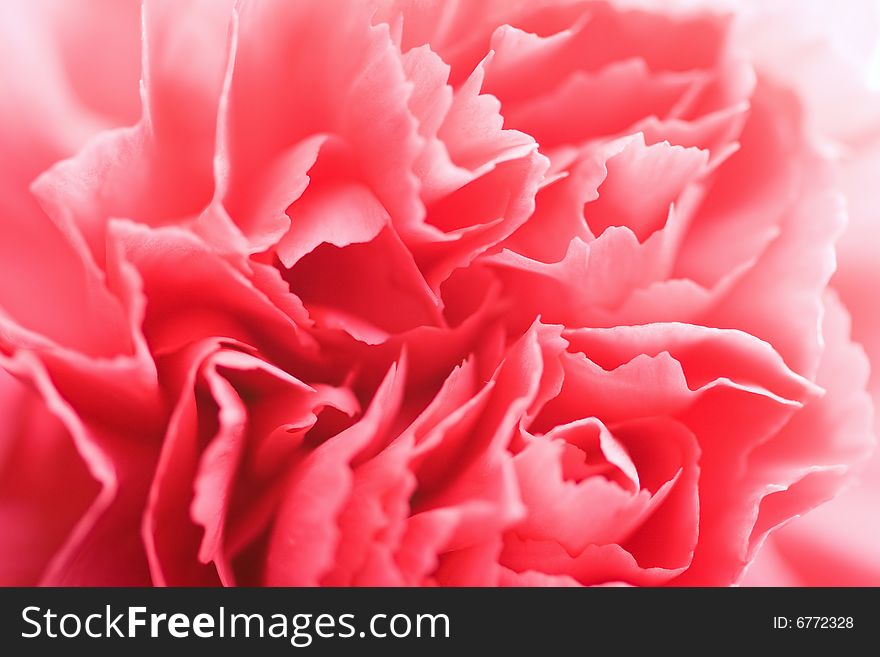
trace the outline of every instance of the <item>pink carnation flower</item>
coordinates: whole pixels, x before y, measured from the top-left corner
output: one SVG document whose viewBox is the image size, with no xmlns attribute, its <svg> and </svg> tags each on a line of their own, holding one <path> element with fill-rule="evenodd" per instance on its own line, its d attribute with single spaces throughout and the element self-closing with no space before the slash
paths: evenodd
<svg viewBox="0 0 880 657">
<path fill-rule="evenodd" d="M 0 582 L 5 584 L 310 585 L 726 585 L 739 582 L 770 530 L 833 497 L 872 447 L 867 358 L 850 339 L 850 316 L 829 285 L 846 216 L 837 169 L 797 91 L 763 71 L 729 15 L 696 9 L 672 14 L 592 2 L 178 0 L 46 2 L 2 4 L 0 39 L 0 190 L 0 450 Z"/>
</svg>

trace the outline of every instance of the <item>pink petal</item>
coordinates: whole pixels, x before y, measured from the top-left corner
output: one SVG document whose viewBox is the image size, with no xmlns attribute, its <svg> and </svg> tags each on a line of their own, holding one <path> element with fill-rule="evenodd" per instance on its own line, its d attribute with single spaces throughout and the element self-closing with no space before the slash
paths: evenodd
<svg viewBox="0 0 880 657">
<path fill-rule="evenodd" d="M 0 405 L 5 409 L 3 430 L 0 440 L 0 521 L 6 529 L 0 539 L 0 581 L 5 586 L 36 585 L 51 561 L 102 490 L 77 452 L 70 434 L 63 423 L 39 397 L 4 371 L 0 371 Z M 6 359 L 0 359 L 4 367 L 12 367 Z"/>
<path fill-rule="evenodd" d="M 270 585 L 315 585 L 332 569 L 334 552 L 341 537 L 336 521 L 352 488 L 351 460 L 372 442 L 383 439 L 391 415 L 397 410 L 402 392 L 405 364 L 391 368 L 362 419 L 358 423 L 319 446 L 302 461 L 289 475 L 287 487 L 270 536 L 265 564 L 264 583 Z"/>
</svg>

